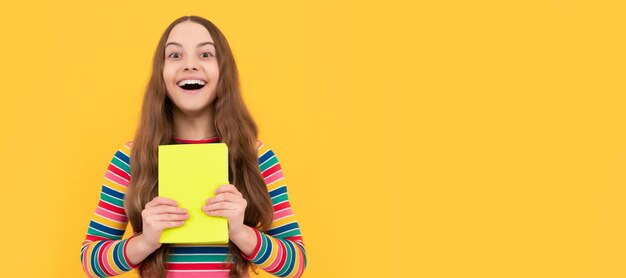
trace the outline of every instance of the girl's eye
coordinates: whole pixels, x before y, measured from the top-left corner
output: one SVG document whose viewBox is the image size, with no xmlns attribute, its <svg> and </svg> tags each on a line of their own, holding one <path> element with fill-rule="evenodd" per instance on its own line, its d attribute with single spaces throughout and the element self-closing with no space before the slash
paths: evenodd
<svg viewBox="0 0 626 278">
<path fill-rule="evenodd" d="M 201 54 L 201 57 L 204 58 L 209 58 L 214 56 L 209 52 L 205 52 Z"/>
<path fill-rule="evenodd" d="M 172 53 L 168 56 L 168 57 L 176 59 L 180 58 L 180 54 L 176 52 Z"/>
</svg>

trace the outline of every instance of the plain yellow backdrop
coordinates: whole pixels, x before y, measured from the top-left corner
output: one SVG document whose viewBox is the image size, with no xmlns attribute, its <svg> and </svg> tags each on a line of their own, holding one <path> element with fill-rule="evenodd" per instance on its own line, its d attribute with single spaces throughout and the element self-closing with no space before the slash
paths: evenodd
<svg viewBox="0 0 626 278">
<path fill-rule="evenodd" d="M 194 14 L 211 19 L 226 34 L 238 62 L 245 99 L 260 127 L 260 138 L 276 151 L 288 180 L 291 202 L 303 232 L 309 263 L 304 277 L 626 277 L 626 227 L 624 223 L 626 184 L 625 7 L 622 1 L 531 0 L 527 1 L 125 1 L 64 1 L 11 1 L 0 10 L 1 167 L 2 247 L 0 262 L 3 277 L 82 277 L 79 251 L 99 195 L 100 185 L 111 156 L 121 144 L 132 139 L 154 49 L 164 28 L 178 16 Z"/>
</svg>

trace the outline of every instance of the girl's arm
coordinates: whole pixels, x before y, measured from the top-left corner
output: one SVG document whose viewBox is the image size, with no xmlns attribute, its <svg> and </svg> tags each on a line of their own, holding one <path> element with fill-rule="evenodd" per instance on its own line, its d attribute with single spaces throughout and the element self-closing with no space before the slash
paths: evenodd
<svg viewBox="0 0 626 278">
<path fill-rule="evenodd" d="M 126 256 L 129 261 L 132 265 L 140 265 L 141 262 L 152 253 L 161 246 L 150 245 L 144 238 L 145 235 L 141 234 L 136 236 L 130 237 L 134 240 L 129 240 L 126 247 Z"/>
<path fill-rule="evenodd" d="M 286 182 L 281 167 L 277 158 L 273 151 L 260 142 L 259 155 L 259 166 L 263 177 L 267 186 L 274 210 L 274 219 L 268 230 L 264 233 L 254 228 L 248 229 L 244 236 L 247 243 L 255 242 L 252 252 L 248 253 L 246 249 L 240 247 L 243 257 L 249 260 L 267 272 L 279 277 L 300 277 L 304 271 L 307 263 L 305 248 L 299 225 L 297 221 L 288 199 Z M 250 236 L 254 236 L 256 240 L 250 240 Z"/>
<path fill-rule="evenodd" d="M 128 257 L 128 248 L 134 251 L 139 251 L 134 245 L 140 242 L 135 235 L 122 240 L 128 221 L 123 202 L 130 178 L 129 156 L 130 152 L 129 144 L 125 144 L 114 155 L 106 171 L 101 190 L 99 202 L 91 219 L 85 240 L 81 248 L 81 260 L 85 273 L 91 277 L 105 277 L 117 275 L 127 272 L 137 267 Z M 136 260 L 142 256 L 134 254 Z"/>
</svg>

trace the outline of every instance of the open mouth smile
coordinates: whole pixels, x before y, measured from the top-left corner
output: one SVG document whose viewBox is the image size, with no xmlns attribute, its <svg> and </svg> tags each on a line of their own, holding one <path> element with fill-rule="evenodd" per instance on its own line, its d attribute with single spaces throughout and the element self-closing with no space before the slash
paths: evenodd
<svg viewBox="0 0 626 278">
<path fill-rule="evenodd" d="M 177 85 L 184 90 L 192 92 L 197 91 L 201 89 L 206 85 L 206 81 L 198 79 L 185 79 L 178 82 Z"/>
</svg>

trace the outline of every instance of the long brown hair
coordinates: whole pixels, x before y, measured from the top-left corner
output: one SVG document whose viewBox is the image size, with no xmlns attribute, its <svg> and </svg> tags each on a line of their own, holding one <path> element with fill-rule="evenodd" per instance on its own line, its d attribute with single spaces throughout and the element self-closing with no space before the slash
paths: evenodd
<svg viewBox="0 0 626 278">
<path fill-rule="evenodd" d="M 125 208 L 134 231 L 139 234 L 143 230 L 141 213 L 147 203 L 157 196 L 158 188 L 158 145 L 173 144 L 173 104 L 167 95 L 163 74 L 165 44 L 173 27 L 184 21 L 190 21 L 200 24 L 206 28 L 214 40 L 220 73 L 216 89 L 216 97 L 213 103 L 213 121 L 221 142 L 226 143 L 229 149 L 229 182 L 235 185 L 247 202 L 244 224 L 266 232 L 273 218 L 271 201 L 258 165 L 257 141 L 258 129 L 241 96 L 238 72 L 232 52 L 226 39 L 222 33 L 212 22 L 198 16 L 184 16 L 171 23 L 161 37 L 154 55 L 152 73 L 144 96 L 140 119 L 131 148 L 131 179 L 125 202 Z M 169 251 L 169 246 L 164 244 L 146 258 L 138 269 L 140 277 L 165 277 Z M 233 264 L 229 277 L 239 277 L 253 265 L 242 257 L 238 247 L 230 241 L 229 246 L 229 259 Z"/>
</svg>

